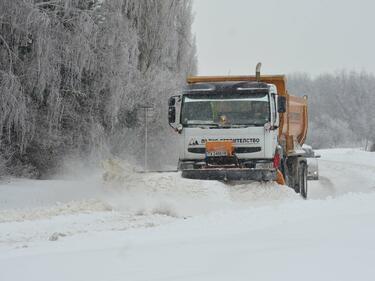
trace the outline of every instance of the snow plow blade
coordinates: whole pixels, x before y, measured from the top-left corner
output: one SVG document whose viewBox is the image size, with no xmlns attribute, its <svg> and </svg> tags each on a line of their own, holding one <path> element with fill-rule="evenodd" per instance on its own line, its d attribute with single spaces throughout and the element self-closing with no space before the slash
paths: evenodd
<svg viewBox="0 0 375 281">
<path fill-rule="evenodd" d="M 277 174 L 276 170 L 270 170 L 248 169 L 193 169 L 189 170 L 182 170 L 182 177 L 192 179 L 208 180 L 231 181 L 273 181 L 277 179 Z"/>
</svg>

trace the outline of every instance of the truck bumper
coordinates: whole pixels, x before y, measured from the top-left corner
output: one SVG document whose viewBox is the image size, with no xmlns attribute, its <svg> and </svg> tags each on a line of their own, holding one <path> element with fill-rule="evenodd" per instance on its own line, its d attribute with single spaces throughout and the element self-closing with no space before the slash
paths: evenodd
<svg viewBox="0 0 375 281">
<path fill-rule="evenodd" d="M 236 168 L 230 169 L 192 169 L 182 170 L 182 177 L 192 179 L 210 180 L 229 181 L 243 181 L 247 180 L 260 181 L 275 181 L 277 178 L 277 171 L 268 169 L 258 169 Z"/>
</svg>

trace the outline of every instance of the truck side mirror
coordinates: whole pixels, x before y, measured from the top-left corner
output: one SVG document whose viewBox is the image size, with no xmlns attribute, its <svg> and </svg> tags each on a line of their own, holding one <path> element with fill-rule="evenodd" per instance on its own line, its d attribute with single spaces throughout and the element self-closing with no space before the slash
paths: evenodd
<svg viewBox="0 0 375 281">
<path fill-rule="evenodd" d="M 285 113 L 286 111 L 286 97 L 284 96 L 279 96 L 278 99 L 278 113 Z"/>
<path fill-rule="evenodd" d="M 177 95 L 170 97 L 168 101 L 168 120 L 169 124 L 174 130 L 179 131 L 176 126 L 178 126 L 177 122 L 178 122 L 177 118 L 176 117 L 177 111 L 176 107 L 178 102 L 180 102 L 181 98 L 181 96 L 180 95 Z"/>
<path fill-rule="evenodd" d="M 176 100 L 174 96 L 172 97 L 170 97 L 168 101 L 168 105 L 171 107 L 171 106 L 175 106 L 176 102 Z"/>
<path fill-rule="evenodd" d="M 169 106 L 168 113 L 168 118 L 169 124 L 175 123 L 176 121 L 176 110 L 175 106 Z"/>
</svg>

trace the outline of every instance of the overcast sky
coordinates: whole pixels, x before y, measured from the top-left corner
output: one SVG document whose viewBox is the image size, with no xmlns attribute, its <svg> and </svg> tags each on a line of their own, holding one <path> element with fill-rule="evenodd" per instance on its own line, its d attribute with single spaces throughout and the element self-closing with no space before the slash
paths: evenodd
<svg viewBox="0 0 375 281">
<path fill-rule="evenodd" d="M 259 60 L 263 63 L 263 72 L 270 73 L 288 73 L 300 71 L 315 75 L 324 72 L 333 72 L 343 69 L 364 70 L 375 73 L 375 0 L 257 0 L 194 0 L 195 19 L 193 30 L 197 38 L 199 66 L 199 75 L 249 74 L 253 74 L 255 66 Z"/>
</svg>

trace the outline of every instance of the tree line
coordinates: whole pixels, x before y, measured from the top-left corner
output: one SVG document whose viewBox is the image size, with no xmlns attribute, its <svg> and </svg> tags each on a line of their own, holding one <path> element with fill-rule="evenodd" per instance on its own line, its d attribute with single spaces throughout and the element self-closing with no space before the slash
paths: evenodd
<svg viewBox="0 0 375 281">
<path fill-rule="evenodd" d="M 87 157 L 117 155 L 135 159 L 142 159 L 144 127 L 140 108 L 146 104 L 154 107 L 149 128 L 153 138 L 150 147 L 155 164 L 165 155 L 160 151 L 174 141 L 167 138 L 167 98 L 182 85 L 187 75 L 196 73 L 196 58 L 195 41 L 191 31 L 192 19 L 192 5 L 191 0 L 40 0 L 1 0 L 0 5 L 0 175 L 6 173 L 18 176 L 43 177 L 56 172 L 66 156 Z"/>
<path fill-rule="evenodd" d="M 301 95 L 308 95 L 309 113 L 309 128 L 307 142 L 315 148 L 352 147 L 362 147 L 375 152 L 375 75 L 366 72 L 342 71 L 334 74 L 323 74 L 313 78 L 307 74 L 303 73 L 296 73 L 288 76 L 288 86 L 292 94 Z"/>
</svg>

